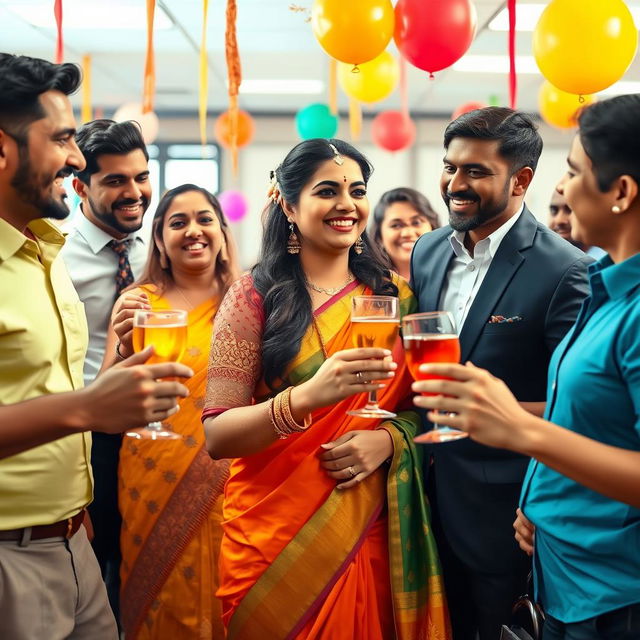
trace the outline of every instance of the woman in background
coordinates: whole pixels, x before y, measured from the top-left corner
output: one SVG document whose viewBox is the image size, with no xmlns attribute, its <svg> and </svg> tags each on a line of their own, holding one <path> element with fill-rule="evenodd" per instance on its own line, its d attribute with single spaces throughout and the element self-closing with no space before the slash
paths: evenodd
<svg viewBox="0 0 640 640">
<path fill-rule="evenodd" d="M 384 192 L 374 210 L 371 228 L 371 233 L 374 243 L 381 246 L 391 268 L 408 281 L 410 277 L 410 259 L 414 244 L 421 235 L 440 227 L 438 216 L 431 206 L 427 198 L 417 190 L 406 187 L 401 187 Z"/>
<path fill-rule="evenodd" d="M 121 539 L 122 561 L 121 616 L 127 640 L 162 639 L 168 638 L 202 640 L 223 638 L 220 603 L 215 594 L 218 584 L 217 564 L 221 537 L 222 490 L 228 474 L 228 460 L 212 461 L 204 447 L 205 439 L 200 417 L 204 401 L 207 362 L 214 320 L 220 301 L 238 274 L 236 253 L 230 230 L 217 200 L 206 189 L 186 183 L 167 192 L 159 202 L 152 224 L 153 243 L 143 275 L 115 304 L 107 352 L 124 358 L 132 353 L 132 322 L 135 309 L 184 309 L 188 311 L 188 343 L 181 360 L 196 373 L 187 383 L 191 395 L 180 402 L 180 411 L 166 421 L 167 425 L 182 436 L 183 440 L 138 440 L 124 438 L 120 456 L 119 479 L 119 505 L 123 520 Z"/>
<path fill-rule="evenodd" d="M 234 458 L 225 490 L 223 538 L 220 560 L 223 616 L 229 640 L 275 640 L 294 639 L 336 640 L 447 639 L 447 625 L 439 567 L 420 478 L 417 455 L 412 440 L 420 421 L 412 410 L 387 421 L 349 416 L 347 411 L 363 406 L 363 392 L 378 390 L 380 405 L 390 410 L 403 408 L 410 382 L 399 337 L 391 350 L 353 347 L 350 313 L 353 296 L 372 294 L 398 296 L 402 315 L 415 308 L 415 301 L 405 281 L 389 271 L 364 234 L 369 213 L 366 186 L 372 167 L 356 149 L 341 140 L 311 139 L 296 145 L 272 174 L 271 203 L 266 210 L 261 258 L 250 274 L 242 277 L 228 292 L 219 311 L 212 346 L 204 421 L 209 451 L 214 458 Z"/>
</svg>

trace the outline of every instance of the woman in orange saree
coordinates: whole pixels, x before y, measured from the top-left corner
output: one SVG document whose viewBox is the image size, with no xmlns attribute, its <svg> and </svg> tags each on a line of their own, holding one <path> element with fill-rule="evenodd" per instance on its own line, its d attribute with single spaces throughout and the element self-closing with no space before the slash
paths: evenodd
<svg viewBox="0 0 640 640">
<path fill-rule="evenodd" d="M 153 222 L 154 243 L 146 269 L 140 281 L 122 295 L 115 308 L 111 341 L 119 340 L 117 350 L 123 356 L 131 351 L 131 319 L 136 308 L 166 309 L 187 307 L 188 311 L 188 341 L 181 361 L 195 372 L 187 384 L 191 395 L 180 401 L 180 410 L 165 423 L 183 437 L 179 440 L 143 440 L 124 438 L 120 455 L 119 478 L 119 503 L 123 521 L 121 539 L 122 565 L 121 616 L 127 640 L 177 638 L 199 640 L 224 638 L 220 601 L 214 596 L 218 586 L 217 564 L 222 530 L 222 490 L 228 474 L 229 460 L 213 462 L 204 447 L 204 433 L 199 418 L 204 402 L 207 360 L 214 320 L 220 300 L 237 274 L 233 243 L 217 200 L 205 190 L 193 185 L 184 185 L 168 192 L 159 203 Z"/>
<path fill-rule="evenodd" d="M 411 389 L 399 338 L 392 353 L 379 349 L 352 349 L 350 314 L 352 296 L 372 294 L 397 295 L 403 315 L 416 304 L 404 280 L 386 271 L 364 232 L 368 214 L 365 186 L 371 169 L 362 155 L 343 141 L 308 140 L 295 147 L 275 172 L 271 205 L 267 211 L 261 262 L 230 289 L 221 306 L 212 343 L 204 420 L 209 451 L 215 457 L 234 457 L 225 491 L 219 589 L 227 635 L 232 640 L 272 639 L 365 640 L 447 640 L 449 633 L 438 560 L 422 490 L 419 461 L 412 440 L 418 425 L 417 415 L 410 410 L 384 422 L 345 415 L 362 403 L 362 392 L 378 388 L 381 407 L 401 410 Z"/>
</svg>

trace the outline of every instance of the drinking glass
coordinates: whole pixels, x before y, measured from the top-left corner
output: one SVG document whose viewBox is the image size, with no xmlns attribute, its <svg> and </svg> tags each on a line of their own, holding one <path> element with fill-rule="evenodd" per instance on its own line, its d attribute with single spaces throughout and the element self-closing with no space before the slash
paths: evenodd
<svg viewBox="0 0 640 640">
<path fill-rule="evenodd" d="M 156 311 L 136 310 L 134 314 L 133 331 L 133 348 L 135 352 L 140 352 L 152 344 L 154 348 L 154 353 L 146 363 L 150 364 L 164 362 L 174 362 L 179 360 L 186 346 L 187 336 L 187 311 L 181 310 L 168 310 Z M 147 426 L 125 432 L 126 436 L 138 439 L 181 439 L 182 436 L 168 429 L 160 422 L 150 422 Z"/>
<path fill-rule="evenodd" d="M 425 313 L 412 314 L 404 317 L 402 323 L 403 340 L 407 364 L 411 373 L 415 380 L 445 379 L 450 378 L 423 373 L 419 370 L 420 365 L 430 363 L 458 363 L 460 359 L 460 345 L 452 315 L 444 310 Z M 459 439 L 468 436 L 466 432 L 443 425 L 437 425 L 431 430 L 415 438 L 414 442 L 431 443 L 441 443 Z M 423 392 L 425 396 L 438 394 Z"/>
<path fill-rule="evenodd" d="M 356 296 L 352 299 L 351 318 L 351 325 L 352 343 L 355 348 L 366 348 L 375 347 L 393 350 L 399 331 L 399 301 L 397 297 L 387 296 Z M 367 418 L 394 418 L 396 414 L 379 407 L 377 399 L 377 391 L 369 391 L 367 405 L 362 409 L 347 411 L 349 415 Z"/>
</svg>

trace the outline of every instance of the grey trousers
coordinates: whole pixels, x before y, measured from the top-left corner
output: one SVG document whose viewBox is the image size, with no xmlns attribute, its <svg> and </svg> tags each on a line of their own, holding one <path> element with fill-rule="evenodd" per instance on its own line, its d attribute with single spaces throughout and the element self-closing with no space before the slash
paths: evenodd
<svg viewBox="0 0 640 640">
<path fill-rule="evenodd" d="M 118 635 L 116 623 L 109 605 L 106 591 L 95 556 L 87 538 L 85 529 L 83 525 L 71 539 L 53 538 L 31 541 L 25 547 L 16 542 L 0 540 L 0 638 L 15 640 L 117 640 Z"/>
</svg>

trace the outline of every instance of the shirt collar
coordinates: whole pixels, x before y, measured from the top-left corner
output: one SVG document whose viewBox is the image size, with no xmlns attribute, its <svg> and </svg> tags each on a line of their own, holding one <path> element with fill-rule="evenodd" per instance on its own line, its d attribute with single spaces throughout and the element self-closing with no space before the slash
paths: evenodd
<svg viewBox="0 0 640 640">
<path fill-rule="evenodd" d="M 79 208 L 74 217 L 75 223 L 74 225 L 76 229 L 85 240 L 94 254 L 98 254 L 110 241 L 114 240 L 113 236 L 98 227 L 85 216 L 80 208 Z M 137 231 L 123 238 L 123 240 L 131 239 L 132 240 L 143 239 Z"/>
<path fill-rule="evenodd" d="M 606 255 L 597 262 L 589 266 L 589 275 L 592 288 L 603 286 L 610 299 L 620 298 L 626 295 L 633 289 L 639 286 L 640 282 L 640 254 L 636 254 L 620 263 L 614 264 L 609 255 Z"/>
<path fill-rule="evenodd" d="M 0 217 L 0 261 L 6 261 L 18 252 L 26 242 L 33 242 L 30 238 Z M 55 224 L 45 219 L 36 219 L 29 223 L 27 226 L 39 241 L 53 245 L 57 245 L 56 250 L 60 249 L 64 243 L 64 236 Z"/>
<path fill-rule="evenodd" d="M 524 209 L 524 203 L 522 203 L 520 209 L 502 225 L 478 244 L 485 248 L 488 244 L 488 250 L 490 258 L 493 258 L 503 239 L 514 225 L 522 214 Z M 462 255 L 470 255 L 464 245 L 464 240 L 467 232 L 460 232 L 454 230 L 449 237 L 449 240 L 453 250 L 458 258 Z"/>
</svg>

